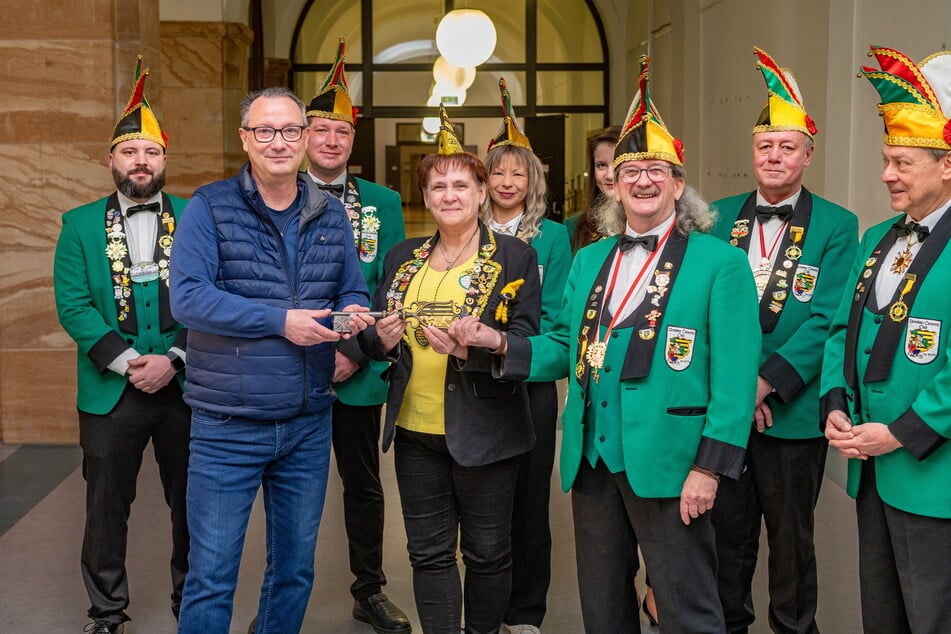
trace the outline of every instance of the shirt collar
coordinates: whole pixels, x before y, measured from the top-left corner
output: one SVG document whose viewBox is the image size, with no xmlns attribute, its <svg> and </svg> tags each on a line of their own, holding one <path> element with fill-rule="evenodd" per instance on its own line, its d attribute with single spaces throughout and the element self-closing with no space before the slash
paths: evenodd
<svg viewBox="0 0 951 634">
<path fill-rule="evenodd" d="M 504 223 L 498 223 L 493 219 L 489 218 L 489 226 L 493 231 L 505 233 L 514 236 L 525 213 L 521 213 L 512 219 Z"/>
<path fill-rule="evenodd" d="M 137 202 L 129 198 L 117 190 L 117 196 L 119 203 L 121 212 L 124 217 L 126 217 L 126 213 L 128 208 L 136 205 L 152 203 L 158 203 L 161 207 L 162 199 L 162 194 L 160 191 L 144 202 Z"/>
<path fill-rule="evenodd" d="M 625 224 L 625 234 L 635 238 L 644 235 L 651 235 L 662 236 L 671 226 L 675 221 L 677 215 L 675 211 L 672 215 L 663 222 L 644 233 L 636 233 L 629 225 Z"/>
<path fill-rule="evenodd" d="M 769 206 L 778 207 L 789 204 L 794 210 L 801 195 L 802 190 L 801 186 L 793 195 L 775 204 L 768 202 L 763 196 L 759 189 L 757 189 L 756 196 L 756 204 L 759 206 Z"/>
<path fill-rule="evenodd" d="M 951 206 L 951 198 L 940 205 L 931 213 L 922 219 L 918 224 L 929 228 L 929 230 L 933 230 L 943 216 L 948 210 L 950 204 Z M 905 219 L 909 222 L 914 221 L 906 214 Z"/>
</svg>

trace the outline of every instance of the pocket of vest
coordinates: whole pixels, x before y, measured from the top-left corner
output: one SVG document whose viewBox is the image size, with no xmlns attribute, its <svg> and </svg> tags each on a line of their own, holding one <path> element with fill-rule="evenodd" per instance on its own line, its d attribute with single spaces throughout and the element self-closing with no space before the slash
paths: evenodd
<svg viewBox="0 0 951 634">
<path fill-rule="evenodd" d="M 705 415 L 707 411 L 707 406 L 700 406 L 698 407 L 675 407 L 666 409 L 667 414 L 678 416 L 694 416 Z"/>
</svg>

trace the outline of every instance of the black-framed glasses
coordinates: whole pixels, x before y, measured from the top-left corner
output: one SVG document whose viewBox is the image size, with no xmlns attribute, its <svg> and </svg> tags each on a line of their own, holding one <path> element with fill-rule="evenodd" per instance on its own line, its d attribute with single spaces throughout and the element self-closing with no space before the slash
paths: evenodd
<svg viewBox="0 0 951 634">
<path fill-rule="evenodd" d="M 272 142 L 278 132 L 286 142 L 296 142 L 302 139 L 304 127 L 299 125 L 292 125 L 281 128 L 275 128 L 267 126 L 249 127 L 243 127 L 242 129 L 252 132 L 254 138 L 257 142 L 264 143 Z"/>
<path fill-rule="evenodd" d="M 649 180 L 654 183 L 661 183 L 667 180 L 671 173 L 671 168 L 666 165 L 653 165 L 647 168 L 625 167 L 619 171 L 618 178 L 621 182 L 628 184 L 636 183 L 640 178 L 641 173 L 646 173 Z"/>
</svg>

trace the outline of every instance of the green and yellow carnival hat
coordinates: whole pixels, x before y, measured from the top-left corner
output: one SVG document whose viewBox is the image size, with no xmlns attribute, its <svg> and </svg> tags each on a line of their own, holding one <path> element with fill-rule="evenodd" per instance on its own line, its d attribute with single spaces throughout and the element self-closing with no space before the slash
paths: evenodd
<svg viewBox="0 0 951 634">
<path fill-rule="evenodd" d="M 639 59 L 638 90 L 633 99 L 620 138 L 615 148 L 613 168 L 617 168 L 623 162 L 633 160 L 660 159 L 682 167 L 684 159 L 684 150 L 682 140 L 673 137 L 667 129 L 649 95 L 649 74 L 650 58 L 642 54 Z"/>
<path fill-rule="evenodd" d="M 162 130 L 156 117 L 144 95 L 144 84 L 150 70 L 141 68 L 142 55 L 138 55 L 133 78 L 133 89 L 129 101 L 115 126 L 110 148 L 114 148 L 118 143 L 135 139 L 142 139 L 152 141 L 167 149 L 168 137 Z"/>
<path fill-rule="evenodd" d="M 500 77 L 499 82 L 503 112 L 503 120 L 496 137 L 489 142 L 487 151 L 495 147 L 510 145 L 532 150 L 529 139 L 519 128 L 511 102 L 511 97 L 504 79 Z"/>
<path fill-rule="evenodd" d="M 346 41 L 341 36 L 334 64 L 325 80 L 315 93 L 306 111 L 306 117 L 316 117 L 325 118 L 348 122 L 355 126 L 357 111 L 353 106 L 350 97 L 344 66 Z"/>
<path fill-rule="evenodd" d="M 813 138 L 817 131 L 814 121 L 806 112 L 798 85 L 790 69 L 780 68 L 766 52 L 754 45 L 754 53 L 757 57 L 757 67 L 763 75 L 768 91 L 768 99 L 753 129 L 753 133 L 777 131 L 799 131 Z"/>
<path fill-rule="evenodd" d="M 440 127 L 437 137 L 437 154 L 444 155 L 449 155 L 466 152 L 455 134 L 454 128 L 448 118 L 445 108 L 441 102 L 439 107 L 440 123 Z"/>
<path fill-rule="evenodd" d="M 888 145 L 923 147 L 946 150 L 951 150 L 951 54 L 946 51 L 933 54 L 917 64 L 901 52 L 893 49 L 871 45 L 869 55 L 876 57 L 881 70 L 863 66 L 859 75 L 869 80 L 879 93 L 881 100 L 878 109 L 884 120 L 884 143 Z"/>
</svg>

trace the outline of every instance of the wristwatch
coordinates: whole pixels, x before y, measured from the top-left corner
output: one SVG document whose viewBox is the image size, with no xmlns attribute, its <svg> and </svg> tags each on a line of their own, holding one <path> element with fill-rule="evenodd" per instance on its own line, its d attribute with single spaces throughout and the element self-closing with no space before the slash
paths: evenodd
<svg viewBox="0 0 951 634">
<path fill-rule="evenodd" d="M 179 372 L 186 368 L 185 360 L 173 352 L 166 353 L 166 355 L 170 360 L 172 366 L 175 371 Z"/>
</svg>

